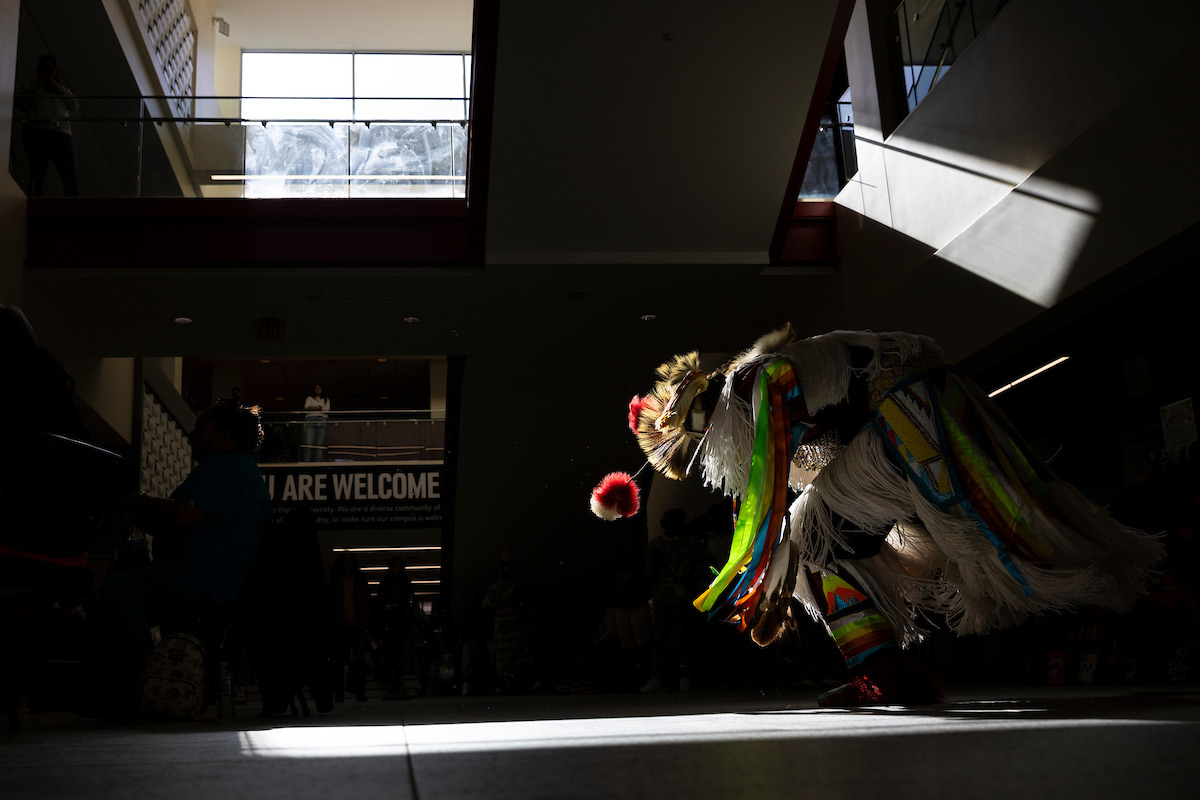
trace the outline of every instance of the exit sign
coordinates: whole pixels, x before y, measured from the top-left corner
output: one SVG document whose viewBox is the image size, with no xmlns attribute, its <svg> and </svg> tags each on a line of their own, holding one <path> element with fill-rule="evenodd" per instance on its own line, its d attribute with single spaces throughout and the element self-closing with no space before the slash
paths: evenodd
<svg viewBox="0 0 1200 800">
<path fill-rule="evenodd" d="M 273 318 L 262 318 L 257 321 L 256 339 L 262 341 L 267 341 L 282 340 L 284 337 L 284 324 L 281 319 Z"/>
</svg>

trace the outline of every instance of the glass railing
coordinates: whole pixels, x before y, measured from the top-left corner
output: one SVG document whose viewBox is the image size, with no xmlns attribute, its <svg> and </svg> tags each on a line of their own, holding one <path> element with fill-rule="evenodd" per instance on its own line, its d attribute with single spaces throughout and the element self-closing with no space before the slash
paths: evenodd
<svg viewBox="0 0 1200 800">
<path fill-rule="evenodd" d="M 799 200 L 827 200 L 835 198 L 857 170 L 853 115 L 849 89 L 837 102 L 828 102 L 823 112 L 799 194 Z"/>
<path fill-rule="evenodd" d="M 323 421 L 307 412 L 262 412 L 261 421 L 265 436 L 257 457 L 260 463 L 353 462 L 441 462 L 444 457 L 445 422 L 441 419 L 433 419 L 429 410 L 362 410 L 328 412 Z"/>
<path fill-rule="evenodd" d="M 908 111 L 912 111 L 948 72 L 967 47 L 1006 4 L 1007 0 L 902 0 L 895 13 L 895 22 L 898 28 L 899 53 L 904 77 Z"/>
<path fill-rule="evenodd" d="M 467 111 L 463 98 L 419 98 L 424 103 L 442 103 L 436 109 L 453 113 L 434 119 L 367 118 L 364 112 L 404 108 L 402 98 L 302 98 L 303 102 L 341 101 L 349 113 L 342 117 L 298 115 L 294 113 L 269 116 L 243 116 L 243 106 L 253 101 L 258 112 L 273 108 L 262 98 L 220 97 L 183 98 L 191 115 L 183 118 L 152 110 L 178 106 L 181 98 L 163 97 L 74 96 L 76 108 L 56 119 L 58 132 L 69 132 L 79 197 L 182 196 L 267 198 L 318 197 L 464 198 L 466 189 Z M 71 194 L 61 163 L 51 159 L 40 191 L 30 167 L 36 160 L 37 131 L 52 128 L 43 122 L 35 127 L 24 124 L 39 114 L 21 109 L 33 107 L 35 98 L 17 95 L 18 135 L 13 137 L 9 173 L 31 195 L 60 196 Z M 287 98 L 268 98 L 273 103 Z"/>
</svg>

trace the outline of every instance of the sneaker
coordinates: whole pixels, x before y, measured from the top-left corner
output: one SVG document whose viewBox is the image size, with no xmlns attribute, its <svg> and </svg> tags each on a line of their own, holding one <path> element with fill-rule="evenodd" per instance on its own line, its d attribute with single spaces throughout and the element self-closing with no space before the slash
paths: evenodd
<svg viewBox="0 0 1200 800">
<path fill-rule="evenodd" d="M 665 689 L 657 678 L 651 678 L 648 682 L 639 689 L 639 693 L 657 693 L 665 691 Z"/>
</svg>

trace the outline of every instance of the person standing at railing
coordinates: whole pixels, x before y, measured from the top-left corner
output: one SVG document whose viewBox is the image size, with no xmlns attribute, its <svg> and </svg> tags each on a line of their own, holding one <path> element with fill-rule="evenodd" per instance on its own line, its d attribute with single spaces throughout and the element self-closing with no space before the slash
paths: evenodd
<svg viewBox="0 0 1200 800">
<path fill-rule="evenodd" d="M 330 402 L 328 397 L 323 396 L 321 384 L 315 384 L 311 395 L 306 398 L 304 408 L 306 412 L 304 428 L 304 441 L 302 459 L 305 462 L 322 461 L 324 457 L 324 446 Z"/>
<path fill-rule="evenodd" d="M 65 196 L 78 196 L 78 190 L 69 119 L 69 115 L 78 108 L 78 103 L 59 74 L 57 60 L 53 55 L 44 55 L 39 59 L 35 83 L 19 90 L 16 105 L 25 115 L 23 142 L 29 162 L 28 196 L 33 197 L 42 196 L 48 164 L 53 162 L 61 180 Z"/>
</svg>

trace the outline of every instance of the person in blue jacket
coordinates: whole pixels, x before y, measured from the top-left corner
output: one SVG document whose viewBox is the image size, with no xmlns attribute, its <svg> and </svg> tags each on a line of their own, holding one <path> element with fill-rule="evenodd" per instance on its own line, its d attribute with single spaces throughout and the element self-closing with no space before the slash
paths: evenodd
<svg viewBox="0 0 1200 800">
<path fill-rule="evenodd" d="M 253 455 L 263 436 L 257 408 L 218 404 L 200 414 L 189 436 L 197 466 L 167 499 L 141 493 L 122 504 L 132 524 L 153 536 L 153 560 L 143 569 L 109 575 L 98 590 L 96 616 L 101 661 L 115 680 L 135 680 L 151 642 L 151 627 L 165 623 L 188 623 L 204 612 L 219 609 L 233 602 L 248 575 L 272 513 L 271 498 Z"/>
</svg>

